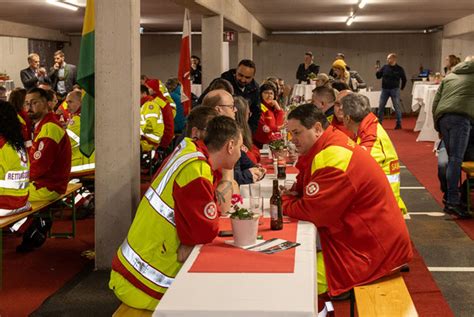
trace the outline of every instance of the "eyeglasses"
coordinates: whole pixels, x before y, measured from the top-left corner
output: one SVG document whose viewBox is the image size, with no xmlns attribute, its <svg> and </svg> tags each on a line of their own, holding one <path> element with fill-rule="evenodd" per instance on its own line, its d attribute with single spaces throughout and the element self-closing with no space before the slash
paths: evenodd
<svg viewBox="0 0 474 317">
<path fill-rule="evenodd" d="M 238 110 L 237 109 L 235 105 L 217 105 L 220 107 L 227 107 L 234 111 Z"/>
</svg>

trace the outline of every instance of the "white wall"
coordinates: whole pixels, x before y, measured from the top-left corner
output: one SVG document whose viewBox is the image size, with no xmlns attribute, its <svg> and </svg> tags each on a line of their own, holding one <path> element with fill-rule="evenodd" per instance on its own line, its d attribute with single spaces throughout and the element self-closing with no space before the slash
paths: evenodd
<svg viewBox="0 0 474 317">
<path fill-rule="evenodd" d="M 380 89 L 381 81 L 375 78 L 374 69 L 375 61 L 380 60 L 383 64 L 388 53 L 393 51 L 399 55 L 399 64 L 405 69 L 408 79 L 419 73 L 420 63 L 423 67 L 436 71 L 440 70 L 439 62 L 441 54 L 441 32 L 432 34 L 343 34 L 321 35 L 274 35 L 268 37 L 268 41 L 260 42 L 254 42 L 254 58 L 257 68 L 256 79 L 259 83 L 266 77 L 272 75 L 284 78 L 290 84 L 296 83 L 295 75 L 298 64 L 303 61 L 304 53 L 309 50 L 313 52 L 316 63 L 320 65 L 322 72 L 328 72 L 337 52 L 343 52 L 346 56 L 346 62 L 352 69 L 357 70 L 368 84 L 376 90 Z M 141 35 L 141 73 L 164 80 L 177 75 L 181 37 L 177 35 Z M 71 38 L 71 47 L 66 44 L 64 51 L 69 62 L 77 65 L 80 38 Z M 237 41 L 229 42 L 229 64 L 231 68 L 237 66 Z M 401 93 L 405 111 L 409 111 L 411 104 L 411 81 L 409 80 L 406 89 Z M 200 56 L 201 48 L 201 39 L 200 35 L 193 35 L 192 40 L 192 54 Z"/>
<path fill-rule="evenodd" d="M 20 78 L 20 71 L 28 66 L 27 60 L 28 52 L 28 39 L 25 38 L 9 37 L 0 36 L 0 72 L 6 72 L 14 82 L 15 86 L 23 87 Z"/>
<path fill-rule="evenodd" d="M 461 58 L 461 61 L 463 61 L 465 57 L 470 55 L 474 55 L 474 32 L 466 34 L 456 37 L 450 38 L 446 38 L 442 39 L 442 49 L 441 64 L 444 68 L 444 58 L 449 55 L 453 54 Z"/>
</svg>

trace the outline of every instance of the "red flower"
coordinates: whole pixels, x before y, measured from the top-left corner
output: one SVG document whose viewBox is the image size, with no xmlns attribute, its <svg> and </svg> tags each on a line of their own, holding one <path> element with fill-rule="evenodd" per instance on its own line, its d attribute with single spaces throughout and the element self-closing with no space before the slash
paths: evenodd
<svg viewBox="0 0 474 317">
<path fill-rule="evenodd" d="M 232 205 L 236 205 L 238 203 L 243 204 L 243 199 L 241 195 L 237 194 L 233 194 L 231 198 L 231 203 Z"/>
</svg>

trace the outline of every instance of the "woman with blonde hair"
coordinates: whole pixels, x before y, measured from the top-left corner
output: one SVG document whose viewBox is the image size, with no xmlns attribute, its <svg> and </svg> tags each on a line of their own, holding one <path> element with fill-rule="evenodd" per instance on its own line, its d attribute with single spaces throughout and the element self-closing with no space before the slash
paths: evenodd
<svg viewBox="0 0 474 317">
<path fill-rule="evenodd" d="M 346 64 L 343 59 L 339 59 L 335 61 L 332 66 L 332 69 L 335 75 L 334 82 L 339 82 L 347 84 L 352 91 L 357 92 L 361 88 L 366 88 L 367 85 L 357 71 L 352 70 L 351 72 L 346 69 Z"/>
</svg>

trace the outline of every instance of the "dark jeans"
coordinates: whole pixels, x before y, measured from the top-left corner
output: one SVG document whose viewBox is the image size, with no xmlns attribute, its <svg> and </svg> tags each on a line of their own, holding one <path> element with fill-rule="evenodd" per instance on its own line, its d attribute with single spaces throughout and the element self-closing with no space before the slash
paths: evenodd
<svg viewBox="0 0 474 317">
<path fill-rule="evenodd" d="M 471 128 L 470 120 L 464 116 L 455 114 L 445 114 L 439 121 L 440 132 L 442 135 L 442 139 L 445 144 L 448 156 L 448 162 L 446 170 L 447 196 L 447 203 L 454 205 L 460 205 L 460 195 L 459 186 L 461 170 L 461 165 L 468 145 Z"/>
<path fill-rule="evenodd" d="M 382 123 L 384 117 L 385 107 L 389 97 L 391 98 L 396 114 L 396 123 L 397 125 L 401 125 L 402 116 L 400 106 L 400 88 L 395 88 L 393 89 L 382 89 L 379 102 L 378 115 L 379 122 Z"/>
</svg>

